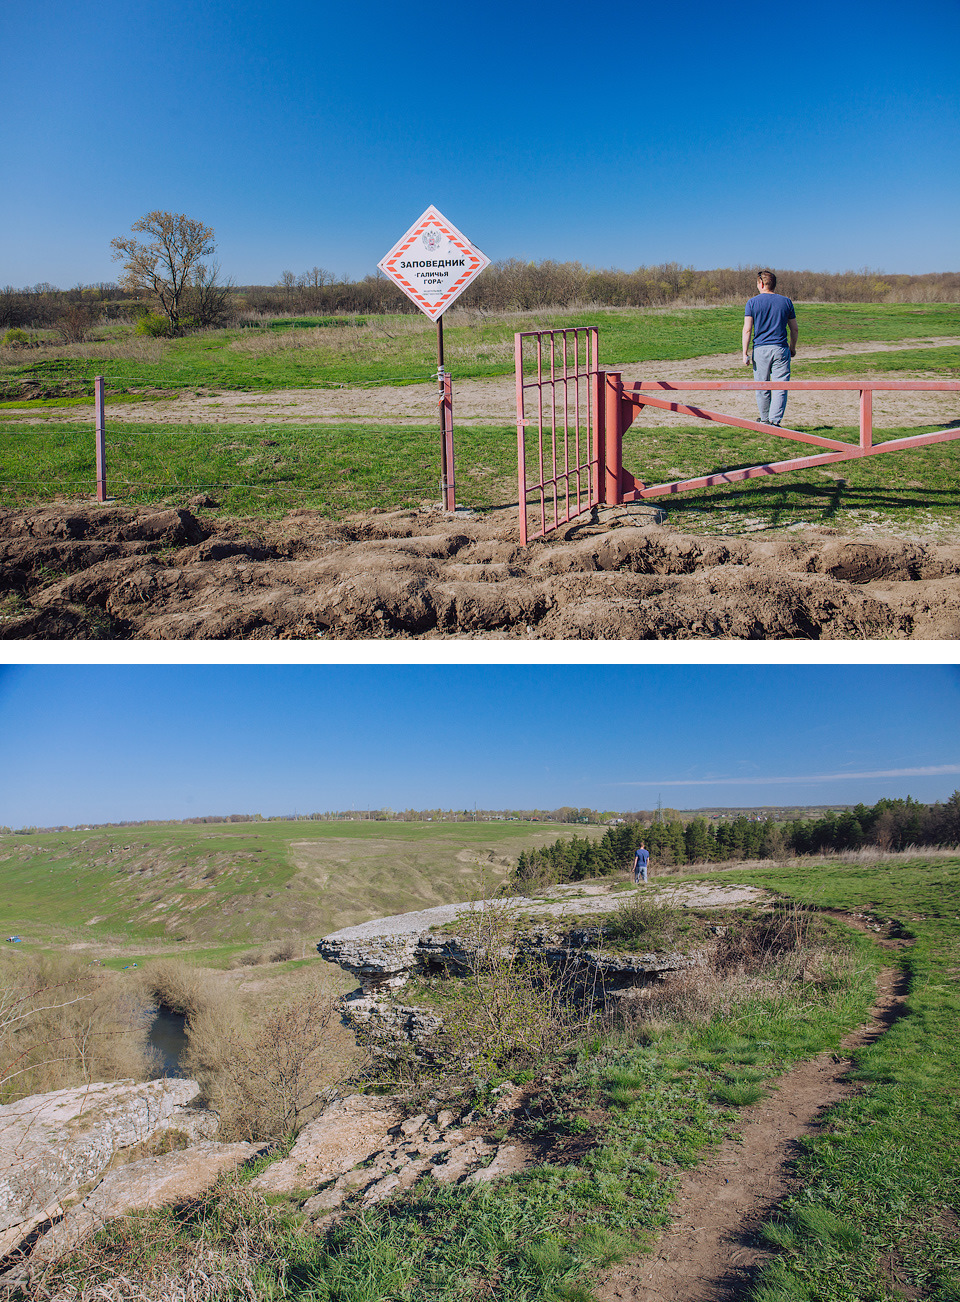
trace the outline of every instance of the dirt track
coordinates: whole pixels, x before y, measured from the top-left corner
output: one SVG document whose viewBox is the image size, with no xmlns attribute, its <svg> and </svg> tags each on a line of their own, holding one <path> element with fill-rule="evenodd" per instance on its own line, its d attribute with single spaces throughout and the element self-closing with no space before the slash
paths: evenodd
<svg viewBox="0 0 960 1302">
<path fill-rule="evenodd" d="M 674 1220 L 650 1255 L 639 1256 L 608 1270 L 595 1290 L 601 1302 L 723 1302 L 744 1296 L 770 1254 L 756 1232 L 796 1184 L 792 1168 L 799 1141 L 821 1129 L 824 1111 L 858 1089 L 849 1078 L 852 1060 L 826 1053 L 793 1069 L 775 1083 L 775 1089 L 760 1102 L 743 1110 L 744 1121 L 740 1135 L 723 1143 L 714 1159 L 682 1175 Z M 847 1037 L 842 1046 L 848 1053 L 880 1036 L 904 1010 L 906 990 L 903 975 L 885 968 L 878 981 L 878 1000 L 868 1023 Z"/>
<path fill-rule="evenodd" d="M 960 638 L 960 546 L 892 540 L 842 538 L 822 529 L 775 539 L 689 536 L 619 509 L 525 548 L 519 547 L 515 509 L 464 517 L 429 509 L 365 515 L 335 525 L 313 511 L 296 511 L 277 524 L 199 519 L 188 510 L 61 504 L 0 513 L 0 639 L 266 639 L 291 638 L 772 639 Z"/>
<path fill-rule="evenodd" d="M 399 425 L 435 424 L 437 417 L 435 382 L 418 384 L 284 390 L 261 393 L 230 391 L 199 393 L 192 391 L 108 407 L 108 422 L 128 424 L 155 423 L 306 424 L 322 421 Z M 455 424 L 513 425 L 516 420 L 515 379 L 512 375 L 495 378 L 454 380 Z M 680 360 L 610 363 L 610 369 L 622 369 L 625 380 L 656 379 L 677 383 L 702 379 L 749 379 L 739 351 Z M 880 392 L 874 396 L 874 424 L 877 429 L 950 422 L 957 417 L 957 394 Z M 794 392 L 788 400 L 789 422 L 805 427 L 858 426 L 858 393 L 854 392 Z M 877 341 L 807 348 L 801 339 L 798 361 L 828 360 L 857 354 L 958 346 L 960 339 L 950 336 L 885 343 Z M 757 416 L 753 394 L 689 390 L 681 400 L 751 420 Z M 90 422 L 89 408 L 8 409 L 10 417 L 36 423 L 71 421 Z M 647 408 L 640 419 L 644 428 L 691 423 L 689 418 Z M 909 378 L 909 370 L 902 373 L 864 373 L 857 378 L 881 380 Z M 850 379 L 848 374 L 817 376 L 817 380 Z"/>
</svg>

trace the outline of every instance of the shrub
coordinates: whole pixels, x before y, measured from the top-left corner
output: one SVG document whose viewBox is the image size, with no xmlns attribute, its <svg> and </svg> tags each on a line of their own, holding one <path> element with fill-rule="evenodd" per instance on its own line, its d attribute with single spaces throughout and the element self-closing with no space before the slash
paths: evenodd
<svg viewBox="0 0 960 1302">
<path fill-rule="evenodd" d="M 209 1003 L 209 990 L 199 970 L 178 959 L 160 959 L 145 965 L 140 975 L 141 984 L 153 1002 L 189 1018 L 195 1015 Z"/>
<path fill-rule="evenodd" d="M 83 342 L 87 337 L 91 328 L 96 322 L 98 318 L 98 312 L 92 307 L 80 302 L 66 304 L 62 309 L 58 317 L 56 324 L 57 331 L 63 341 L 68 343 L 75 342 Z"/>
<path fill-rule="evenodd" d="M 5 332 L 2 341 L 2 346 L 7 347 L 18 348 L 35 346 L 37 342 L 35 338 L 27 334 L 22 328 L 12 327 Z"/>
<path fill-rule="evenodd" d="M 801 959 L 813 943 L 816 928 L 813 911 L 795 902 L 780 902 L 770 912 L 752 920 L 738 922 L 728 927 L 719 944 L 715 960 L 718 970 L 725 971 L 734 969 L 757 970 L 788 955 Z"/>
<path fill-rule="evenodd" d="M 147 1008 L 139 988 L 125 984 L 119 975 L 85 965 L 78 959 L 40 957 L 5 965 L 0 990 L 0 1102 L 9 1102 L 28 1095 L 103 1080 L 123 1078 L 147 1079 L 156 1067 L 154 1056 L 147 1043 L 148 1027 Z"/>
<path fill-rule="evenodd" d="M 624 896 L 617 911 L 603 924 L 604 941 L 623 948 L 643 948 L 653 950 L 669 947 L 674 941 L 685 920 L 685 910 L 661 903 L 641 893 L 632 892 Z"/>
<path fill-rule="evenodd" d="M 147 312 L 139 317 L 135 330 L 137 336 L 147 336 L 156 338 L 169 337 L 170 333 L 170 322 L 165 318 L 155 313 Z"/>
<path fill-rule="evenodd" d="M 311 984 L 285 997 L 275 1006 L 244 1010 L 225 993 L 188 1018 L 186 1067 L 200 1083 L 208 1103 L 219 1111 L 221 1119 L 220 1137 L 257 1141 L 286 1138 L 319 1112 L 343 1074 L 331 1048 L 330 1023 L 340 1018 L 333 998 L 318 984 Z"/>
<path fill-rule="evenodd" d="M 467 968 L 463 978 L 436 982 L 435 993 L 444 1024 L 436 1039 L 436 1050 L 441 1070 L 458 1071 L 467 1066 L 486 1073 L 507 1069 L 514 1070 L 540 1064 L 561 1046 L 587 1031 L 596 1012 L 589 992 L 583 989 L 575 966 L 559 967 L 550 963 L 545 956 L 523 953 L 509 913 L 503 906 L 487 901 L 482 909 L 471 910 L 459 932 L 467 942 Z"/>
</svg>

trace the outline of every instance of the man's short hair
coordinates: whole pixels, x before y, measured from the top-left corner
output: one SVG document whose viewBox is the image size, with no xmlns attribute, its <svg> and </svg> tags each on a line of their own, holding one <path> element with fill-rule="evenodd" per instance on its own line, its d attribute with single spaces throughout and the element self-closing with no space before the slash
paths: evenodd
<svg viewBox="0 0 960 1302">
<path fill-rule="evenodd" d="M 760 269 L 757 274 L 757 280 L 761 282 L 765 287 L 771 290 L 775 289 L 777 282 L 776 274 L 771 269 Z"/>
</svg>

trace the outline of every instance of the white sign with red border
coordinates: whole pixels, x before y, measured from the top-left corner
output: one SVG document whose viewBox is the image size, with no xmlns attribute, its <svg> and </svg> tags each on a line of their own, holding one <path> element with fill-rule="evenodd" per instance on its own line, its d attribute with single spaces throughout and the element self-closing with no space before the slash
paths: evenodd
<svg viewBox="0 0 960 1302">
<path fill-rule="evenodd" d="M 478 249 L 434 207 L 429 207 L 377 266 L 427 315 L 435 321 L 491 261 Z"/>
</svg>

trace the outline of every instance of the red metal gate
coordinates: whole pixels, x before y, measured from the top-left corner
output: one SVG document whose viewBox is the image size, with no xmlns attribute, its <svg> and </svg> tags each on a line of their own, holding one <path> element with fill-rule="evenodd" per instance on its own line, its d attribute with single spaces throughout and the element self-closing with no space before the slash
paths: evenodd
<svg viewBox="0 0 960 1302">
<path fill-rule="evenodd" d="M 877 443 L 873 442 L 873 393 L 877 391 L 920 392 L 960 392 L 960 381 L 692 381 L 676 384 L 664 381 L 623 381 L 620 372 L 601 372 L 597 363 L 598 330 L 583 328 L 516 335 L 516 359 L 521 543 L 527 543 L 530 494 L 539 505 L 540 530 L 532 536 L 542 536 L 597 504 L 615 505 L 875 455 L 905 450 L 960 438 L 960 427 Z M 645 405 L 696 418 L 808 444 L 824 449 L 821 453 L 653 485 L 638 482 L 622 465 L 622 436 Z M 860 426 L 857 444 L 692 407 L 658 396 L 667 392 L 698 391 L 754 391 L 758 390 L 857 391 L 860 398 Z M 580 376 L 576 365 L 568 369 L 566 336 L 578 333 L 590 335 L 589 364 Z M 576 411 L 576 447 L 589 448 L 590 463 L 572 470 L 565 459 L 571 411 Z M 525 445 L 536 424 L 540 480 L 527 483 Z M 537 417 L 528 416 L 527 391 L 536 392 Z M 575 472 L 578 492 L 571 494 L 570 482 Z M 578 384 L 583 383 L 589 401 L 583 402 Z M 580 416 L 588 417 L 589 437 Z M 549 365 L 544 365 L 544 338 Z M 525 362 L 530 378 L 522 373 Z"/>
<path fill-rule="evenodd" d="M 598 360 L 598 328 L 574 327 L 550 331 L 515 334 L 520 542 L 525 545 L 529 535 L 542 536 L 595 506 L 601 501 L 599 477 L 602 396 Z"/>
</svg>

